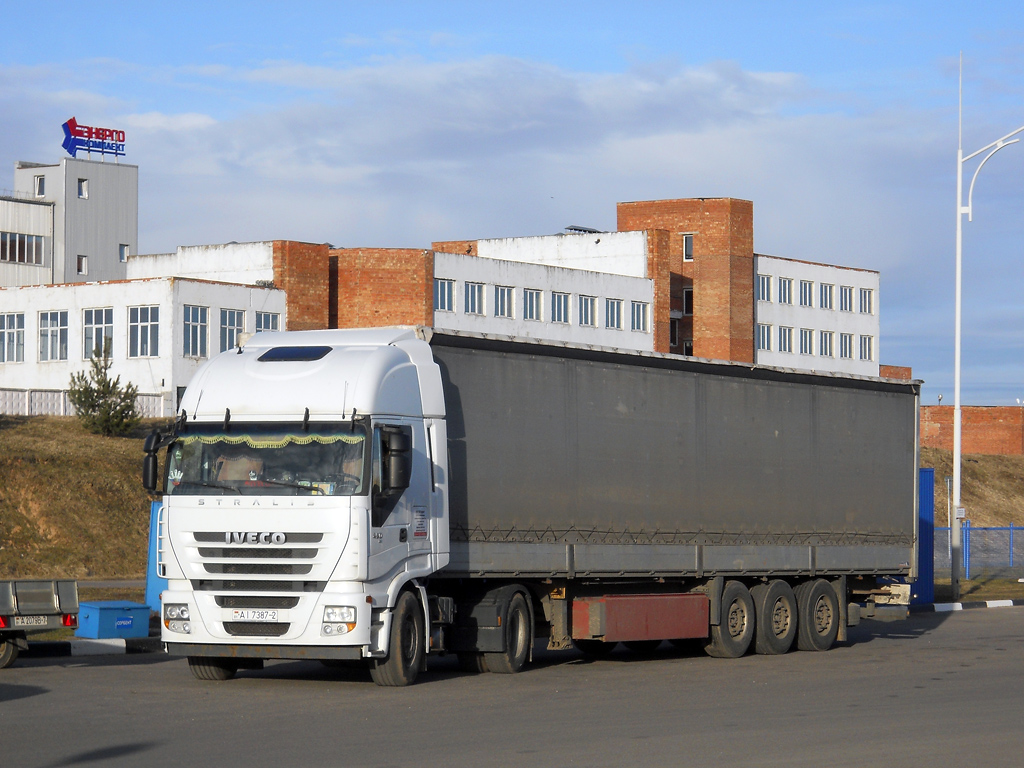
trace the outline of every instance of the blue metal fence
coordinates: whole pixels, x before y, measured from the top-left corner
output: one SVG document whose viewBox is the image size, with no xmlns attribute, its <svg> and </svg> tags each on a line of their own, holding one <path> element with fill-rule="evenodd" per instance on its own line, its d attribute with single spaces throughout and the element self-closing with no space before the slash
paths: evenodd
<svg viewBox="0 0 1024 768">
<path fill-rule="evenodd" d="M 1024 577 L 1024 527 L 1011 525 L 1007 527 L 974 527 L 966 519 L 961 526 L 962 556 L 962 572 L 965 579 L 976 578 L 980 576 L 1015 578 Z M 949 573 L 951 558 L 950 527 L 935 527 L 934 532 L 934 566 L 937 574 Z"/>
</svg>

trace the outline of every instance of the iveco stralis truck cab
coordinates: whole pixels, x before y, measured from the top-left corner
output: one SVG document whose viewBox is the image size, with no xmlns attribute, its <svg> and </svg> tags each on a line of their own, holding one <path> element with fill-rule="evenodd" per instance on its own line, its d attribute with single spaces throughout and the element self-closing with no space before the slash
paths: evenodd
<svg viewBox="0 0 1024 768">
<path fill-rule="evenodd" d="M 150 436 L 144 473 L 147 486 L 157 486 L 156 451 L 168 446 L 159 521 L 158 570 L 169 582 L 162 596 L 164 640 L 170 653 L 188 656 L 193 673 L 203 679 L 225 679 L 242 666 L 259 666 L 265 658 L 340 660 L 366 659 L 378 684 L 410 683 L 419 670 L 408 667 L 423 658 L 428 600 L 420 580 L 448 564 L 445 410 L 439 370 L 427 347 L 411 329 L 304 332 L 299 347 L 293 334 L 259 333 L 243 346 L 212 358 L 196 375 L 185 392 L 173 434 Z"/>
</svg>

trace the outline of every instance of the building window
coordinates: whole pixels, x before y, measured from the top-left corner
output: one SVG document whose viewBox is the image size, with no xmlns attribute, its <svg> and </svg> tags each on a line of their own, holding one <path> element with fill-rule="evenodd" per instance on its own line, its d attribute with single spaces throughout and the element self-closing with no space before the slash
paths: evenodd
<svg viewBox="0 0 1024 768">
<path fill-rule="evenodd" d="M 64 360 L 68 360 L 68 311 L 48 311 L 39 313 L 39 360 L 42 362 Z"/>
<path fill-rule="evenodd" d="M 484 314 L 484 284 L 468 282 L 465 285 L 465 313 L 468 314 L 480 315 Z"/>
<path fill-rule="evenodd" d="M 693 261 L 693 249 L 694 235 L 691 233 L 685 233 L 682 235 L 683 245 L 683 261 Z"/>
<path fill-rule="evenodd" d="M 670 321 L 669 330 L 670 340 L 670 347 L 677 347 L 679 344 L 679 337 L 680 323 L 678 319 L 672 318 Z"/>
<path fill-rule="evenodd" d="M 119 244 L 119 261 L 122 263 L 126 263 L 128 259 L 129 253 L 129 244 Z"/>
<path fill-rule="evenodd" d="M 551 321 L 555 323 L 570 323 L 569 297 L 568 293 L 552 292 L 552 298 Z"/>
<path fill-rule="evenodd" d="M 793 281 L 789 278 L 779 278 L 778 283 L 778 302 L 782 304 L 792 305 L 792 287 Z"/>
<path fill-rule="evenodd" d="M 860 313 L 869 314 L 873 314 L 873 290 L 866 288 L 860 288 Z"/>
<path fill-rule="evenodd" d="M 77 275 L 88 275 L 88 257 L 84 255 L 77 255 Z"/>
<path fill-rule="evenodd" d="M 840 311 L 853 312 L 853 303 L 854 289 L 850 286 L 840 286 Z"/>
<path fill-rule="evenodd" d="M 524 310 L 523 315 L 524 319 L 538 321 L 542 320 L 542 291 L 538 289 L 524 289 L 523 293 L 524 299 Z"/>
<path fill-rule="evenodd" d="M 6 232 L 0 232 L 0 261 L 15 263 L 36 264 L 40 266 L 43 262 L 43 236 Z"/>
<path fill-rule="evenodd" d="M 771 289 L 772 277 L 769 275 L 759 275 L 757 277 L 757 300 L 763 302 L 771 302 Z"/>
<path fill-rule="evenodd" d="M 631 304 L 631 330 L 645 333 L 649 331 L 649 304 L 646 302 L 633 301 Z"/>
<path fill-rule="evenodd" d="M 208 356 L 208 318 L 209 308 L 203 306 L 183 305 L 183 356 L 190 357 L 204 358 Z"/>
<path fill-rule="evenodd" d="M 605 303 L 606 311 L 605 313 L 606 317 L 605 327 L 609 329 L 622 330 L 622 311 L 623 301 L 620 299 L 607 298 Z"/>
<path fill-rule="evenodd" d="M 869 335 L 862 335 L 860 338 L 860 359 L 864 361 L 873 361 L 873 337 Z"/>
<path fill-rule="evenodd" d="M 244 332 L 244 322 L 245 314 L 244 310 L 228 309 L 220 309 L 220 351 L 226 351 L 232 349 L 237 345 L 239 336 Z"/>
<path fill-rule="evenodd" d="M 693 288 L 683 288 L 683 316 L 693 316 L 694 310 Z"/>
<path fill-rule="evenodd" d="M 819 337 L 819 355 L 826 357 L 834 357 L 834 333 L 831 331 L 821 331 Z"/>
<path fill-rule="evenodd" d="M 34 192 L 36 197 L 45 197 L 45 176 L 41 175 L 34 176 Z"/>
<path fill-rule="evenodd" d="M 694 352 L 693 341 L 692 339 L 684 339 L 682 343 L 681 348 L 680 354 L 687 356 L 693 356 Z"/>
<path fill-rule="evenodd" d="M 78 198 L 83 199 L 88 199 L 89 195 L 88 184 L 88 179 L 83 178 L 79 178 L 77 182 L 77 194 Z"/>
<path fill-rule="evenodd" d="M 834 308 L 833 304 L 834 286 L 830 284 L 820 284 L 819 297 L 819 308 L 830 310 Z"/>
<path fill-rule="evenodd" d="M 513 287 L 507 286 L 495 286 L 494 297 L 494 317 L 510 318 L 514 318 L 514 291 Z"/>
<path fill-rule="evenodd" d="M 596 297 L 591 296 L 579 295 L 579 310 L 578 318 L 580 326 L 596 326 Z"/>
<path fill-rule="evenodd" d="M 854 338 L 853 334 L 841 333 L 840 336 L 840 358 L 847 359 L 853 359 L 853 354 Z"/>
<path fill-rule="evenodd" d="M 771 351 L 771 342 L 772 326 L 769 324 L 757 323 L 757 329 L 758 333 L 757 338 L 757 349 L 760 351 Z"/>
<path fill-rule="evenodd" d="M 113 352 L 113 308 L 84 309 L 84 334 L 83 359 L 92 359 L 93 357 L 112 356 Z"/>
<path fill-rule="evenodd" d="M 154 306 L 128 307 L 129 317 L 129 349 L 128 354 L 129 358 L 144 357 L 157 357 L 159 353 L 158 339 L 159 333 L 159 306 Z"/>
<path fill-rule="evenodd" d="M 450 279 L 434 278 L 434 311 L 449 312 L 455 312 L 454 301 L 454 293 L 455 281 Z"/>
<path fill-rule="evenodd" d="M 778 352 L 793 353 L 793 328 L 791 327 L 779 326 L 778 347 Z"/>
<path fill-rule="evenodd" d="M 813 329 L 800 328 L 800 354 L 805 355 L 809 355 L 813 354 Z"/>
<path fill-rule="evenodd" d="M 276 313 L 256 311 L 256 323 L 255 332 L 275 332 L 279 330 L 280 313 Z"/>
<path fill-rule="evenodd" d="M 800 280 L 800 306 L 809 307 L 813 306 L 813 281 Z"/>
<path fill-rule="evenodd" d="M 8 314 L 0 314 L 0 363 L 11 362 L 24 362 L 25 321 L 23 313 L 10 313 Z"/>
</svg>

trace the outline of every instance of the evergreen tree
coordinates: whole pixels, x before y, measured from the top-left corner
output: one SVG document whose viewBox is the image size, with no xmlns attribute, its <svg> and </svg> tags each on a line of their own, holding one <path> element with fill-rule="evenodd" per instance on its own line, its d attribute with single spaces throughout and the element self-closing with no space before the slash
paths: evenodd
<svg viewBox="0 0 1024 768">
<path fill-rule="evenodd" d="M 94 355 L 90 362 L 91 366 L 88 376 L 83 372 L 72 373 L 69 391 L 69 399 L 82 423 L 89 431 L 106 435 L 124 435 L 138 425 L 140 417 L 136 409 L 137 387 L 130 383 L 122 388 L 119 375 L 111 380 L 109 373 L 111 365 L 109 341 L 104 346 L 103 355 Z"/>
</svg>

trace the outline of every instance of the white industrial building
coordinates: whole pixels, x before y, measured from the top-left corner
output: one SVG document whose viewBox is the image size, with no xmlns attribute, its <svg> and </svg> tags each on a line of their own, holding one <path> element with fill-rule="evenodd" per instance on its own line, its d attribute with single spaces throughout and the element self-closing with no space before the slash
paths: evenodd
<svg viewBox="0 0 1024 768">
<path fill-rule="evenodd" d="M 755 337 L 756 362 L 764 365 L 871 376 L 879 375 L 879 272 L 762 255 L 755 255 Z"/>
</svg>

